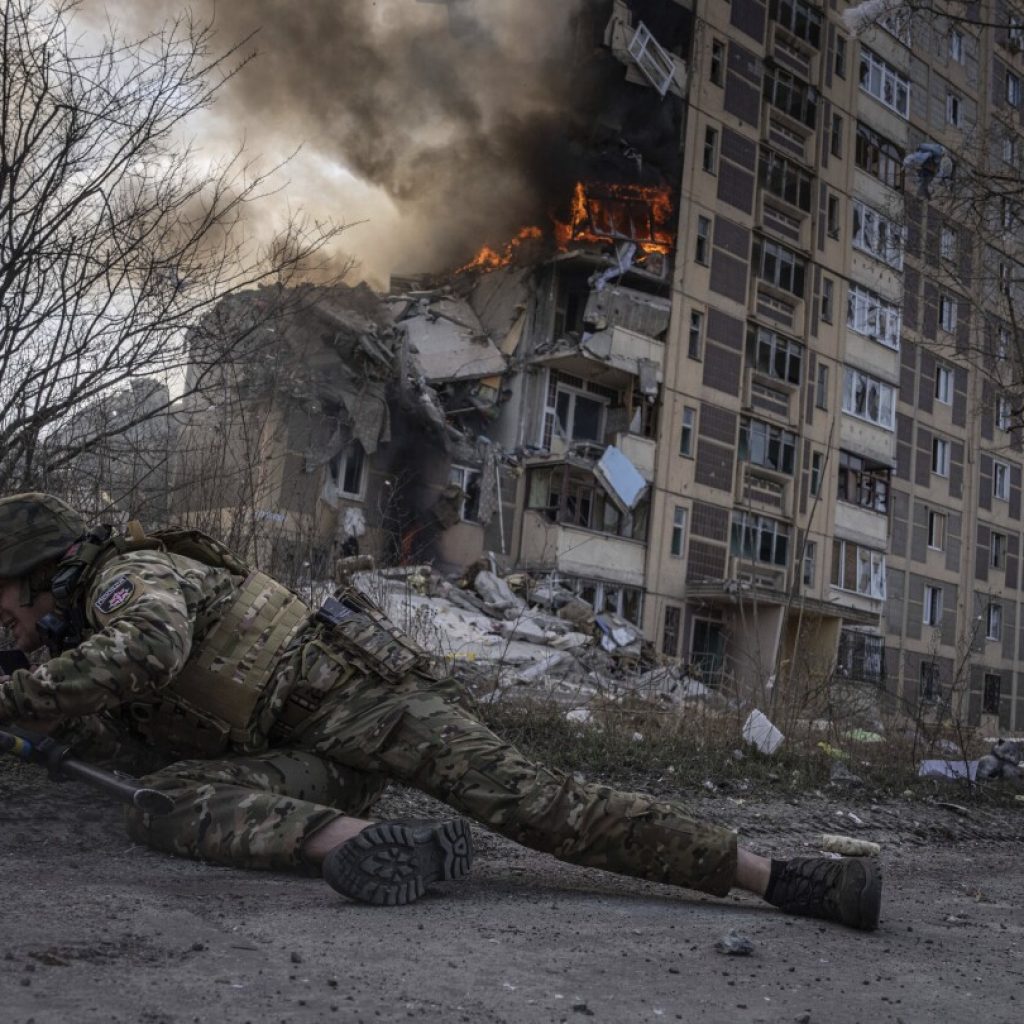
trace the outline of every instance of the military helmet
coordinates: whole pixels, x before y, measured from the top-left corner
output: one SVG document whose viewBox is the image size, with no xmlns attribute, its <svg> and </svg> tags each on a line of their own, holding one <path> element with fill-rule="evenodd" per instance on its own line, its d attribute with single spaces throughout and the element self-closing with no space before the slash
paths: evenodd
<svg viewBox="0 0 1024 1024">
<path fill-rule="evenodd" d="M 61 558 L 74 541 L 86 531 L 87 525 L 82 517 L 59 498 L 42 492 L 30 492 L 0 498 L 0 578 L 19 578 L 27 575 L 38 566 Z"/>
</svg>

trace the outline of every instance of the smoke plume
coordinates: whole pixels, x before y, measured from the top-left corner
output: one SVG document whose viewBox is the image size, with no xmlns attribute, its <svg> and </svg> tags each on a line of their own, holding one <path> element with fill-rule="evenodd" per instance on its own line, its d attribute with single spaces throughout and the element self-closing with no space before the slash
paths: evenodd
<svg viewBox="0 0 1024 1024">
<path fill-rule="evenodd" d="M 483 241 L 499 241 L 524 223 L 544 217 L 543 201 L 565 140 L 565 122 L 575 103 L 569 54 L 574 45 L 573 18 L 585 0 L 302 0 L 247 0 L 217 5 L 200 0 L 195 16 L 214 18 L 224 47 L 254 31 L 258 58 L 227 86 L 204 129 L 204 144 L 220 138 L 226 150 L 244 136 L 249 149 L 273 161 L 301 144 L 303 150 L 287 171 L 291 183 L 283 198 L 318 215 L 367 223 L 345 234 L 343 241 L 374 279 L 388 270 L 434 269 L 465 258 Z M 180 10 L 168 0 L 126 0 L 112 15 L 134 32 L 148 30 Z"/>
</svg>

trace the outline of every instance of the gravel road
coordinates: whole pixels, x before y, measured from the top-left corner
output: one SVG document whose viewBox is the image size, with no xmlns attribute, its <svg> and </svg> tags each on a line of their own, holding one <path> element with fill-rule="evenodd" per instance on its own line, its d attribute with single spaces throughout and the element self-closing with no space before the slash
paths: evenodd
<svg viewBox="0 0 1024 1024">
<path fill-rule="evenodd" d="M 562 865 L 478 830 L 474 874 L 405 909 L 379 910 L 346 903 L 318 880 L 225 869 L 165 857 L 131 844 L 120 828 L 119 809 L 76 784 L 53 785 L 33 768 L 0 769 L 0 876 L 7 924 L 0 942 L 0 1007 L 11 1024 L 226 1024 L 321 1021 L 556 1022 L 829 1022 L 974 1022 L 1019 1024 L 1024 1008 L 1024 810 L 943 807 L 919 800 L 878 802 L 817 794 L 795 800 L 701 799 L 703 814 L 738 826 L 759 852 L 808 853 L 823 830 L 882 842 L 886 884 L 882 926 L 874 935 L 780 915 L 752 897 L 712 898 Z M 431 809 L 417 794 L 397 790 L 384 798 L 383 817 Z M 739 958 L 716 952 L 716 942 L 732 929 L 750 938 L 754 954 Z"/>
</svg>

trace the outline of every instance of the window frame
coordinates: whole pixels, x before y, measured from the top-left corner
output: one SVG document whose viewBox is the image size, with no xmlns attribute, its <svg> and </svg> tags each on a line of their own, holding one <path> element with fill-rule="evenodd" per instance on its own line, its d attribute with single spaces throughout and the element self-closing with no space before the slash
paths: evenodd
<svg viewBox="0 0 1024 1024">
<path fill-rule="evenodd" d="M 1010 497 L 1010 483 L 1011 475 L 1009 463 L 993 458 L 992 477 L 992 495 L 995 500 L 1008 502 Z"/>
<path fill-rule="evenodd" d="M 691 309 L 688 333 L 688 358 L 699 362 L 703 356 L 704 323 L 705 315 L 703 310 Z"/>
<path fill-rule="evenodd" d="M 922 609 L 922 625 L 940 629 L 944 612 L 944 591 L 942 585 L 925 584 L 923 594 Z"/>
<path fill-rule="evenodd" d="M 1008 538 L 1007 534 L 997 531 L 990 531 L 989 558 L 989 568 L 994 569 L 1005 569 L 1008 546 L 1007 544 Z"/>
<path fill-rule="evenodd" d="M 928 531 L 927 546 L 930 550 L 945 551 L 946 514 L 930 508 L 928 514 Z"/>
<path fill-rule="evenodd" d="M 748 325 L 747 342 L 747 353 L 748 361 L 755 371 L 765 376 L 794 387 L 802 385 L 806 348 L 802 343 L 770 328 L 751 323 Z M 779 368 L 785 372 L 779 373 Z"/>
<path fill-rule="evenodd" d="M 887 186 L 897 190 L 903 190 L 905 177 L 903 163 L 905 154 L 901 147 L 885 137 L 865 123 L 858 120 L 855 145 L 855 165 L 862 170 Z"/>
<path fill-rule="evenodd" d="M 897 390 L 892 385 L 873 377 L 847 364 L 844 368 L 844 380 L 842 412 L 890 431 L 895 429 L 895 414 L 897 398 Z M 871 415 L 870 407 L 872 389 L 877 389 L 877 415 Z M 863 386 L 863 408 L 858 410 L 858 385 Z M 888 414 L 887 420 L 883 415 L 887 410 Z"/>
<path fill-rule="evenodd" d="M 955 372 L 953 368 L 941 363 L 936 363 L 934 399 L 941 404 L 948 405 L 953 405 L 954 396 Z"/>
<path fill-rule="evenodd" d="M 854 198 L 851 203 L 853 218 L 853 226 L 851 240 L 853 247 L 897 270 L 902 270 L 904 257 L 905 237 L 903 228 L 862 200 Z"/>
<path fill-rule="evenodd" d="M 895 68 L 862 44 L 859 63 L 859 88 L 887 108 L 892 110 L 904 119 L 909 120 L 911 83 Z"/>
<path fill-rule="evenodd" d="M 877 600 L 885 600 L 887 590 L 886 579 L 887 567 L 885 551 L 875 549 L 838 537 L 833 537 L 833 558 L 831 584 L 838 589 L 862 595 Z M 853 573 L 854 579 L 848 581 L 846 577 L 849 572 Z M 862 585 L 866 577 L 867 583 L 866 589 Z M 865 565 L 868 573 L 865 578 Z"/>
<path fill-rule="evenodd" d="M 789 476 L 794 476 L 799 438 L 795 433 L 773 423 L 749 417 L 741 417 L 740 421 L 737 453 L 740 460 L 754 466 Z"/>
<path fill-rule="evenodd" d="M 695 234 L 694 261 L 701 266 L 710 266 L 711 233 L 711 218 L 698 213 Z"/>
<path fill-rule="evenodd" d="M 452 464 L 449 469 L 449 485 L 457 485 L 463 493 L 458 506 L 459 521 L 473 524 L 482 525 L 479 515 L 480 491 L 480 483 L 482 479 L 482 470 L 460 464 Z M 473 509 L 473 514 L 469 515 L 468 509 Z M 475 482 L 475 491 L 470 489 Z"/>
<path fill-rule="evenodd" d="M 685 541 L 688 512 L 686 506 L 675 506 L 674 510 L 670 536 L 670 557 L 682 559 L 685 553 Z"/>
<path fill-rule="evenodd" d="M 901 346 L 902 314 L 899 305 L 889 302 L 876 293 L 859 284 L 852 282 L 848 285 L 847 304 L 847 327 L 855 332 L 871 339 L 894 351 L 899 351 Z"/>
<path fill-rule="evenodd" d="M 735 509 L 732 514 L 730 529 L 730 552 L 733 556 L 761 564 L 770 565 L 785 569 L 788 564 L 790 532 L 790 524 L 771 517 Z M 767 545 L 770 557 L 761 557 Z"/>
<path fill-rule="evenodd" d="M 680 427 L 679 456 L 693 460 L 695 456 L 695 446 L 697 423 L 697 408 L 684 405 Z"/>
<path fill-rule="evenodd" d="M 718 129 L 710 125 L 706 125 L 705 129 L 702 156 L 702 167 L 704 172 L 717 176 L 719 135 Z"/>
<path fill-rule="evenodd" d="M 939 297 L 938 318 L 938 326 L 947 333 L 953 334 L 956 330 L 958 319 L 958 300 L 947 293 L 941 293 Z"/>
<path fill-rule="evenodd" d="M 329 460 L 328 471 L 339 495 L 346 498 L 362 500 L 365 496 L 366 490 L 368 462 L 365 451 L 361 443 L 357 438 L 352 438 L 345 447 Z M 356 490 L 346 490 L 344 481 L 349 474 L 351 455 L 358 453 L 358 485 Z"/>
<path fill-rule="evenodd" d="M 713 38 L 711 44 L 711 51 L 709 63 L 709 81 L 720 88 L 724 86 L 724 72 L 726 64 L 726 56 L 725 43 L 718 39 Z"/>
<path fill-rule="evenodd" d="M 948 479 L 950 471 L 951 453 L 951 445 L 948 439 L 938 436 L 932 436 L 932 473 L 937 476 Z"/>
<path fill-rule="evenodd" d="M 1002 639 L 1002 605 L 997 602 L 988 602 L 986 609 L 986 633 L 985 637 L 986 641 L 1000 642 Z"/>
<path fill-rule="evenodd" d="M 840 448 L 838 460 L 837 481 L 837 500 L 881 514 L 888 514 L 891 483 L 891 469 L 883 464 L 874 462 L 862 456 Z"/>
<path fill-rule="evenodd" d="M 806 276 L 807 262 L 800 254 L 784 245 L 767 238 L 757 237 L 754 244 L 754 271 L 757 279 L 772 287 L 788 293 L 803 301 L 806 285 Z"/>
</svg>

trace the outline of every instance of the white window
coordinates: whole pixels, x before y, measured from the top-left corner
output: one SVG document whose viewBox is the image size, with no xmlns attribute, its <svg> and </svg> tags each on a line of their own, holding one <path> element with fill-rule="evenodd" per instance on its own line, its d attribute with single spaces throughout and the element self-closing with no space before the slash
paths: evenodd
<svg viewBox="0 0 1024 1024">
<path fill-rule="evenodd" d="M 691 310 L 688 337 L 688 357 L 695 360 L 700 360 L 702 353 L 702 343 L 704 314 L 696 310 Z"/>
<path fill-rule="evenodd" d="M 687 513 L 687 511 L 684 507 L 676 506 L 674 512 L 670 544 L 670 552 L 672 557 L 679 558 L 683 556 Z"/>
<path fill-rule="evenodd" d="M 869 376 L 861 371 L 846 366 L 844 379 L 843 402 L 843 411 L 889 430 L 894 429 L 895 405 L 896 392 L 892 386 Z"/>
<path fill-rule="evenodd" d="M 944 439 L 935 437 L 932 442 L 932 472 L 938 476 L 949 477 L 950 457 L 950 446 L 948 441 Z"/>
<path fill-rule="evenodd" d="M 897 269 L 901 269 L 903 262 L 903 235 L 900 226 L 858 199 L 852 202 L 853 212 L 853 245 L 863 251 Z"/>
<path fill-rule="evenodd" d="M 718 146 L 718 130 L 710 126 L 705 128 L 705 134 L 702 163 L 704 171 L 712 174 L 716 174 Z"/>
<path fill-rule="evenodd" d="M 1006 81 L 1006 99 L 1008 104 L 1014 107 L 1020 106 L 1021 100 L 1021 79 L 1015 74 L 1011 72 L 1007 72 Z"/>
<path fill-rule="evenodd" d="M 359 440 L 354 440 L 330 460 L 329 467 L 332 483 L 342 495 L 358 498 L 363 496 L 365 479 L 365 452 Z"/>
<path fill-rule="evenodd" d="M 633 58 L 640 70 L 661 96 L 665 96 L 673 80 L 675 72 L 675 64 L 672 57 L 652 36 L 645 24 L 641 21 L 637 25 L 635 32 L 628 46 L 628 52 Z"/>
<path fill-rule="evenodd" d="M 939 310 L 939 323 L 944 331 L 951 333 L 956 330 L 957 322 L 957 303 L 955 299 L 947 294 L 940 297 Z"/>
<path fill-rule="evenodd" d="M 962 102 L 959 96 L 954 93 L 947 93 L 946 108 L 946 120 L 948 124 L 956 127 L 960 127 L 962 122 Z"/>
<path fill-rule="evenodd" d="M 926 585 L 924 589 L 923 624 L 933 626 L 940 626 L 943 610 L 943 591 L 941 587 Z"/>
<path fill-rule="evenodd" d="M 860 546 L 850 541 L 835 539 L 833 545 L 832 584 L 840 588 L 878 599 L 886 599 L 886 561 L 884 552 Z"/>
<path fill-rule="evenodd" d="M 952 404 L 953 398 L 953 390 L 954 374 L 951 368 L 941 365 L 936 365 L 935 392 L 935 397 L 937 401 L 947 405 Z"/>
<path fill-rule="evenodd" d="M 997 360 L 1002 361 L 1007 359 L 1009 354 L 1010 340 L 1009 328 L 1001 327 L 998 332 L 997 339 L 996 356 Z"/>
<path fill-rule="evenodd" d="M 803 569 L 802 578 L 805 586 L 812 587 L 815 585 L 816 568 L 816 542 L 812 541 L 807 541 L 804 546 Z"/>
<path fill-rule="evenodd" d="M 928 516 L 928 547 L 937 550 L 942 550 L 944 546 L 944 538 L 946 519 L 944 514 L 934 511 L 929 511 Z"/>
<path fill-rule="evenodd" d="M 896 304 L 888 302 L 873 292 L 859 285 L 851 284 L 849 287 L 847 309 L 847 326 L 858 333 L 865 335 L 897 351 L 900 346 L 901 320 L 901 310 Z"/>
<path fill-rule="evenodd" d="M 943 259 L 952 260 L 956 258 L 958 249 L 958 238 L 957 233 L 954 229 L 947 227 L 943 227 L 941 232 L 940 243 L 940 254 Z"/>
<path fill-rule="evenodd" d="M 462 492 L 458 508 L 460 521 L 479 522 L 480 486 L 481 473 L 477 470 L 460 466 L 452 466 L 449 475 L 449 484 L 457 486 Z"/>
<path fill-rule="evenodd" d="M 867 48 L 862 46 L 859 69 L 860 88 L 905 118 L 909 116 L 910 83 L 904 76 Z"/>
<path fill-rule="evenodd" d="M 681 429 L 680 440 L 680 455 L 687 457 L 693 457 L 694 453 L 694 440 L 696 420 L 696 409 L 691 407 L 684 407 Z"/>
<path fill-rule="evenodd" d="M 789 525 L 768 517 L 744 512 L 734 511 L 732 516 L 730 548 L 732 554 L 742 558 L 783 567 L 787 565 L 788 557 Z"/>
<path fill-rule="evenodd" d="M 990 603 L 987 607 L 986 616 L 986 639 L 1000 641 L 1002 630 L 1002 610 L 999 604 Z"/>
<path fill-rule="evenodd" d="M 1009 431 L 1013 422 L 1011 421 L 1012 413 L 1010 401 L 1004 397 L 998 397 L 996 407 L 996 424 L 999 429 L 1003 431 Z"/>
<path fill-rule="evenodd" d="M 559 384 L 555 387 L 554 406 L 547 410 L 547 419 L 554 434 L 566 443 L 579 442 L 587 442 L 600 443 L 604 437 L 604 422 L 607 403 L 598 397 Z"/>
<path fill-rule="evenodd" d="M 990 568 L 1004 568 L 1007 548 L 1007 538 L 1005 534 L 992 532 L 990 536 Z"/>
<path fill-rule="evenodd" d="M 955 29 L 951 29 L 949 35 L 948 41 L 949 45 L 948 49 L 949 59 L 957 63 L 964 63 L 964 38 L 962 33 Z"/>
<path fill-rule="evenodd" d="M 1017 50 L 1024 48 L 1024 17 L 1017 14 L 1011 14 L 1009 18 L 1009 28 L 1008 33 L 1010 48 Z"/>
<path fill-rule="evenodd" d="M 711 222 L 709 218 L 702 216 L 698 216 L 697 221 L 694 258 L 697 263 L 705 265 L 709 262 L 709 241 Z"/>
<path fill-rule="evenodd" d="M 1009 465 L 998 460 L 993 460 L 993 497 L 999 500 L 1008 501 L 1010 494 L 1010 469 Z"/>
<path fill-rule="evenodd" d="M 1018 163 L 1019 154 L 1018 143 L 1017 139 L 1011 135 L 1007 135 L 1002 141 L 1002 156 L 1003 162 L 1011 166 L 1016 167 Z"/>
<path fill-rule="evenodd" d="M 911 46 L 911 10 L 898 9 L 878 18 L 877 24 L 907 46 Z"/>
</svg>

